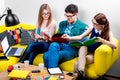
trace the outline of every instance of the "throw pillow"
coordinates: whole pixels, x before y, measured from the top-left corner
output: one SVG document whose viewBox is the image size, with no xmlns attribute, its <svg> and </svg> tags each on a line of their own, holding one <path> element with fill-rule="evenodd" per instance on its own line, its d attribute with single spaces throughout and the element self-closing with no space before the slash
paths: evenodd
<svg viewBox="0 0 120 80">
<path fill-rule="evenodd" d="M 8 34 L 13 38 L 16 43 L 20 43 L 21 39 L 22 28 L 16 28 L 13 30 L 8 30 Z"/>
<path fill-rule="evenodd" d="M 31 34 L 29 33 L 31 32 L 35 32 L 35 30 L 28 30 L 30 31 L 26 30 L 23 30 L 21 36 L 21 43 L 20 44 L 24 45 L 28 44 L 27 45 L 32 42 L 35 40 L 33 39 Z"/>
<path fill-rule="evenodd" d="M 7 31 L 3 31 L 5 32 L 0 33 L 0 40 L 2 41 L 5 36 L 7 36 L 8 42 L 11 47 L 13 45 L 16 44 L 14 40 L 11 36 L 8 35 Z"/>
</svg>

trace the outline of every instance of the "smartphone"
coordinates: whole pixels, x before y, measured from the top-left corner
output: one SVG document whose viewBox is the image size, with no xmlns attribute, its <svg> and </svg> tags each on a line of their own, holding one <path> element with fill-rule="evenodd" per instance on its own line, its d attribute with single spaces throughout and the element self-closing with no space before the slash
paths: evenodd
<svg viewBox="0 0 120 80">
<path fill-rule="evenodd" d="M 72 77 L 74 77 L 74 74 L 70 72 L 69 72 L 65 75 L 68 75 Z"/>
</svg>

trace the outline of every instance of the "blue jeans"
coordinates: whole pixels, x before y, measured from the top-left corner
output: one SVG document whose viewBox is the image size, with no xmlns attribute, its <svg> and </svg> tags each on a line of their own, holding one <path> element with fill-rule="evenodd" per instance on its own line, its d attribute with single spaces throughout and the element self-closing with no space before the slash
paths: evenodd
<svg viewBox="0 0 120 80">
<path fill-rule="evenodd" d="M 78 48 L 73 47 L 66 43 L 60 43 L 54 42 L 50 44 L 48 51 L 44 53 L 44 57 L 43 55 L 45 67 L 49 68 L 53 67 L 57 67 L 59 63 L 72 59 L 77 56 L 78 56 Z"/>
<path fill-rule="evenodd" d="M 42 53 L 48 50 L 49 44 L 49 42 L 33 42 L 29 44 L 25 52 L 23 58 L 24 56 L 23 60 L 24 60 L 28 59 L 30 64 L 32 64 L 34 59 L 38 53 Z"/>
</svg>

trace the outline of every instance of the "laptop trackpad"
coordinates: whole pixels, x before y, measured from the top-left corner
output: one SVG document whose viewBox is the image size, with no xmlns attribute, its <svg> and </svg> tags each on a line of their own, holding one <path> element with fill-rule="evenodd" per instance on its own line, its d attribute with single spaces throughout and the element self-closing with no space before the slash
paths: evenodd
<svg viewBox="0 0 120 80">
<path fill-rule="evenodd" d="M 23 48 L 18 48 L 15 53 L 14 56 L 20 56 L 22 54 Z"/>
</svg>

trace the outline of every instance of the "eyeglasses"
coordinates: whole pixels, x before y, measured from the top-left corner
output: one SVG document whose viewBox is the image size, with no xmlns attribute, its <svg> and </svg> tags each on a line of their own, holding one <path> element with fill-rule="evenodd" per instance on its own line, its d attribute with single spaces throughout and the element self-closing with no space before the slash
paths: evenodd
<svg viewBox="0 0 120 80">
<path fill-rule="evenodd" d="M 50 12 L 46 13 L 42 13 L 42 15 L 47 16 L 45 15 L 50 15 Z"/>
<path fill-rule="evenodd" d="M 75 14 L 71 15 L 64 14 L 68 19 L 68 17 L 71 18 L 74 16 L 75 16 Z"/>
</svg>

